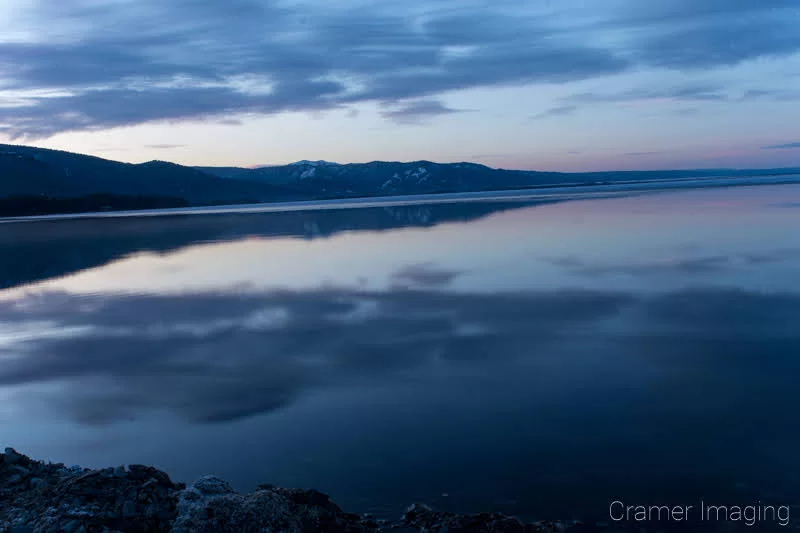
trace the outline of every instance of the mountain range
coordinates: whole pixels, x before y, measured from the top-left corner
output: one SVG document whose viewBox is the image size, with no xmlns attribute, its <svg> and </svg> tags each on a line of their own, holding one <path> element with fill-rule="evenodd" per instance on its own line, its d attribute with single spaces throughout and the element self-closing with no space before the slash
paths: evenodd
<svg viewBox="0 0 800 533">
<path fill-rule="evenodd" d="M 426 161 L 339 164 L 325 161 L 299 161 L 288 165 L 253 168 L 229 167 L 190 167 L 162 161 L 133 164 L 73 153 L 27 146 L 0 144 L 0 215 L 45 214 L 56 206 L 63 211 L 108 208 L 131 208 L 131 198 L 139 198 L 143 207 L 171 205 L 214 205 L 357 197 L 536 188 L 557 185 L 574 185 L 684 178 L 778 175 L 800 173 L 800 168 L 756 169 L 718 169 L 568 173 L 497 169 L 469 162 L 443 164 Z M 95 198 L 75 204 L 53 203 L 52 199 L 78 199 Z M 18 210 L 22 204 L 33 206 L 31 212 Z M 16 201 L 17 210 L 12 213 L 6 212 Z"/>
</svg>

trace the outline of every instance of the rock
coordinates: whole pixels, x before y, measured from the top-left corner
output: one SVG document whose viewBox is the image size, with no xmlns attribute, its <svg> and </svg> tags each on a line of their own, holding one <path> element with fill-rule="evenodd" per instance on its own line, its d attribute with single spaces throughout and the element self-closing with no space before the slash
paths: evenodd
<svg viewBox="0 0 800 533">
<path fill-rule="evenodd" d="M 7 451 L 0 466 L 0 532 L 6 533 L 12 524 L 24 524 L 36 533 L 120 531 L 138 533 L 151 532 L 168 533 L 177 514 L 177 493 L 183 486 L 173 484 L 167 475 L 151 467 L 143 466 L 130 472 L 120 469 L 109 468 L 98 470 L 89 470 L 78 467 L 67 469 L 62 465 L 33 461 L 21 454 Z M 147 505 L 136 505 L 137 498 L 141 498 Z"/>
<path fill-rule="evenodd" d="M 24 455 L 20 454 L 12 448 L 8 447 L 4 449 L 4 462 L 9 465 L 13 465 L 23 461 L 25 459 L 26 459 Z"/>
<path fill-rule="evenodd" d="M 50 485 L 44 480 L 40 478 L 33 478 L 29 480 L 29 482 L 30 486 L 35 489 L 41 489 L 46 487 Z"/>
<path fill-rule="evenodd" d="M 135 502 L 130 501 L 126 501 L 122 507 L 122 518 L 131 518 L 136 516 L 137 512 L 137 507 Z"/>
<path fill-rule="evenodd" d="M 536 525 L 524 524 L 516 518 L 496 513 L 482 513 L 474 515 L 460 515 L 444 512 L 438 512 L 423 504 L 413 504 L 406 512 L 403 518 L 404 525 L 420 531 L 435 533 L 475 532 L 488 533 L 532 533 L 557 531 Z"/>
<path fill-rule="evenodd" d="M 66 533 L 76 533 L 81 526 L 81 523 L 77 520 L 72 520 L 68 522 L 63 526 L 63 531 Z"/>
<path fill-rule="evenodd" d="M 307 533 L 318 532 L 341 533 L 366 533 L 378 530 L 362 520 L 359 516 L 344 512 L 329 500 L 328 496 L 313 490 L 285 489 L 274 488 L 264 489 L 245 495 L 236 494 L 228 484 L 216 478 L 206 477 L 200 479 L 181 493 L 178 506 L 178 516 L 173 525 L 172 533 L 214 533 L 228 531 L 280 531 L 288 533 Z"/>
<path fill-rule="evenodd" d="M 217 495 L 232 494 L 235 492 L 231 486 L 225 481 L 214 476 L 203 476 L 194 483 L 192 487 L 202 495 L 207 496 Z"/>
</svg>

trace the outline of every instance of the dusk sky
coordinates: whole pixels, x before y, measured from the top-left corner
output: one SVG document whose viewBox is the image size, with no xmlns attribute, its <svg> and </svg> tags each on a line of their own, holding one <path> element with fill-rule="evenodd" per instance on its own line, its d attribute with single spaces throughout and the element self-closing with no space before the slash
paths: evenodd
<svg viewBox="0 0 800 533">
<path fill-rule="evenodd" d="M 384 160 L 472 161 L 496 167 L 553 170 L 577 170 L 800 166 L 800 0 L 377 0 L 1 0 L 0 5 L 0 140 L 84 153 L 135 163 L 159 158 L 184 164 L 254 166 L 317 158 L 345 163 Z"/>
</svg>

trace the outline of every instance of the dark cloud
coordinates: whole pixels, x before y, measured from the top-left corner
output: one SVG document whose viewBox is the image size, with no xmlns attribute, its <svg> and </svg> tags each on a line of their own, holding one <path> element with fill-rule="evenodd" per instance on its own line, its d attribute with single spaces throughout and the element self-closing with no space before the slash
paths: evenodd
<svg viewBox="0 0 800 533">
<path fill-rule="evenodd" d="M 429 118 L 456 113 L 463 112 L 463 110 L 454 109 L 446 106 L 440 102 L 435 100 L 423 100 L 406 103 L 400 106 L 399 108 L 383 112 L 381 115 L 398 123 L 407 124 L 418 124 Z"/>
<path fill-rule="evenodd" d="M 535 120 L 540 119 L 554 117 L 564 116 L 572 114 L 579 108 L 575 105 L 563 105 L 559 106 L 556 106 L 530 117 Z"/>
<path fill-rule="evenodd" d="M 694 21 L 667 28 L 659 34 L 647 36 L 633 54 L 638 60 L 649 65 L 680 70 L 710 68 L 735 65 L 744 61 L 766 57 L 788 56 L 800 49 L 800 36 L 796 30 L 796 10 L 788 17 L 773 13 L 768 8 L 746 17 L 740 12 L 726 8 L 722 16 Z"/>
<path fill-rule="evenodd" d="M 799 11 L 797 3 L 790 0 L 767 0 L 760 2 L 745 0 L 710 0 L 702 3 L 689 0 L 656 0 L 647 3 L 628 1 L 616 16 L 609 17 L 607 28 L 629 37 L 627 44 L 627 57 L 643 66 L 657 67 L 687 71 L 732 66 L 745 61 L 766 57 L 789 56 L 800 49 L 800 35 L 795 31 Z"/>
<path fill-rule="evenodd" d="M 726 101 L 727 97 L 721 86 L 713 85 L 689 85 L 655 89 L 647 88 L 640 88 L 630 89 L 618 92 L 604 93 L 591 92 L 577 93 L 566 97 L 563 101 L 577 104 L 585 104 L 606 103 L 627 102 L 643 100 L 664 99 L 679 101 Z"/>
<path fill-rule="evenodd" d="M 675 103 L 685 103 L 722 102 L 730 100 L 728 96 L 721 85 L 704 84 L 700 85 L 679 85 L 670 87 L 652 88 L 641 87 L 612 92 L 584 92 L 572 94 L 561 99 L 561 104 L 533 117 L 534 119 L 571 114 L 586 106 L 605 104 L 624 104 L 652 100 L 666 100 Z"/>
<path fill-rule="evenodd" d="M 763 146 L 762 149 L 765 150 L 771 150 L 792 149 L 796 149 L 800 148 L 800 142 L 793 142 L 789 143 Z"/>
<path fill-rule="evenodd" d="M 17 131 L 11 131 L 12 135 L 31 135 L 35 137 L 42 137 L 69 130 L 98 130 L 136 123 L 156 121 L 174 121 L 212 117 L 227 113 L 247 112 L 266 113 L 295 109 L 311 110 L 315 104 L 319 110 L 328 106 L 318 98 L 337 91 L 340 87 L 336 83 L 309 81 L 280 85 L 270 96 L 251 96 L 226 87 L 191 88 L 107 89 L 93 89 L 74 96 L 53 97 L 41 100 L 37 105 L 29 108 L 20 107 L 9 109 L 5 117 L 19 127 Z"/>
<path fill-rule="evenodd" d="M 795 32 L 798 8 L 795 2 L 774 1 L 694 2 L 621 2 L 617 8 L 589 11 L 596 23 L 581 27 L 567 11 L 546 15 L 518 5 L 444 2 L 433 6 L 387 4 L 356 8 L 345 4 L 260 2 L 247 0 L 216 4 L 194 0 L 167 2 L 122 0 L 106 4 L 80 0 L 67 3 L 47 0 L 28 7 L 23 27 L 38 38 L 24 42 L 0 42 L 1 87 L 20 92 L 50 90 L 58 95 L 46 97 L 36 92 L 28 92 L 22 105 L 4 108 L 5 133 L 14 137 L 44 137 L 67 130 L 91 130 L 156 121 L 235 120 L 237 114 L 267 114 L 288 111 L 318 111 L 366 101 L 388 102 L 398 109 L 386 113 L 387 119 L 406 121 L 454 112 L 436 99 L 443 92 L 461 89 L 543 83 L 563 83 L 611 75 L 646 66 L 683 70 L 720 68 L 756 58 L 786 56 L 800 49 L 800 33 Z M 726 95 L 716 89 L 701 91 L 682 92 L 585 96 L 562 103 L 554 115 L 580 103 L 658 97 L 699 101 L 723 101 Z"/>
<path fill-rule="evenodd" d="M 534 82 L 570 81 L 620 71 L 628 65 L 612 52 L 582 44 L 561 34 L 538 18 L 471 10 L 443 11 L 415 18 L 402 11 L 376 7 L 368 11 L 323 5 L 280 7 L 276 4 L 241 1 L 223 8 L 186 0 L 167 4 L 152 1 L 116 3 L 108 6 L 76 1 L 67 6 L 46 1 L 38 12 L 43 27 L 54 26 L 77 38 L 70 42 L 0 43 L 1 70 L 13 89 L 57 88 L 67 93 L 53 98 L 34 98 L 8 115 L 10 135 L 40 137 L 67 130 L 95 129 L 160 120 L 187 120 L 229 116 L 239 113 L 273 113 L 291 110 L 315 111 L 366 100 L 393 102 L 402 107 L 389 119 L 446 113 L 448 109 L 425 99 L 446 90 Z M 470 50 L 452 52 L 466 42 Z"/>
<path fill-rule="evenodd" d="M 800 100 L 800 92 L 794 91 L 788 91 L 784 89 L 777 89 L 773 90 L 763 89 L 752 89 L 746 91 L 740 96 L 739 100 L 743 101 L 762 100 L 782 102 L 790 102 Z"/>
</svg>

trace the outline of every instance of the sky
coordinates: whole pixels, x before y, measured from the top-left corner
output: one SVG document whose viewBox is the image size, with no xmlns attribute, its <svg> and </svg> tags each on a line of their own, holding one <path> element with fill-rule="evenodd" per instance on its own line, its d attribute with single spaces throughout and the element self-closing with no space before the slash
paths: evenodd
<svg viewBox="0 0 800 533">
<path fill-rule="evenodd" d="M 586 170 L 800 166 L 800 3 L 796 0 L 371 0 L 3 0 L 0 4 L 0 141 L 80 152 L 123 161 L 167 160 L 189 165 L 260 166 L 307 159 L 343 162 L 431 160 L 441 162 L 470 161 L 503 168 L 577 171 Z"/>
</svg>

